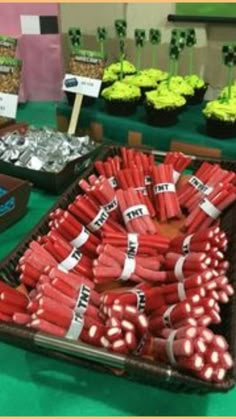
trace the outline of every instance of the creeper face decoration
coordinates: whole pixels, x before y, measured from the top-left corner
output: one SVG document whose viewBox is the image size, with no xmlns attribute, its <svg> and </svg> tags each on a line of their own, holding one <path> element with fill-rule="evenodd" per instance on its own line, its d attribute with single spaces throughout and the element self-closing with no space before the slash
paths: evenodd
<svg viewBox="0 0 236 419">
<path fill-rule="evenodd" d="M 136 29 L 135 32 L 135 39 L 136 47 L 143 47 L 144 45 L 145 40 L 146 36 L 145 30 L 141 29 Z"/>
<path fill-rule="evenodd" d="M 228 67 L 234 67 L 236 64 L 236 45 L 225 45 L 222 47 L 222 51 L 223 61 L 224 65 Z"/>
<path fill-rule="evenodd" d="M 161 40 L 161 31 L 157 29 L 151 28 L 149 32 L 149 40 L 152 45 L 156 45 L 160 44 Z"/>
<path fill-rule="evenodd" d="M 125 38 L 126 36 L 126 34 L 127 24 L 125 20 L 123 20 L 119 19 L 115 21 L 115 25 L 116 33 L 119 38 Z"/>
<path fill-rule="evenodd" d="M 179 59 L 180 51 L 181 51 L 178 44 L 176 40 L 172 40 L 170 44 L 169 51 L 169 55 L 171 60 L 177 60 Z"/>
<path fill-rule="evenodd" d="M 69 39 L 71 44 L 72 48 L 76 48 L 80 47 L 81 43 L 81 30 L 78 28 L 70 28 L 68 32 Z"/>
<path fill-rule="evenodd" d="M 98 27 L 97 30 L 97 37 L 98 41 L 103 42 L 106 40 L 107 36 L 107 31 L 105 27 Z"/>
<path fill-rule="evenodd" d="M 197 44 L 196 34 L 195 30 L 192 28 L 191 28 L 187 30 L 186 39 L 186 46 L 188 47 L 192 47 Z"/>
<path fill-rule="evenodd" d="M 170 45 L 169 49 L 169 53 L 170 59 L 174 60 L 178 60 L 179 58 L 180 52 L 182 51 L 186 44 L 186 32 L 182 30 L 179 30 L 175 29 L 173 30 L 172 31 Z"/>
</svg>

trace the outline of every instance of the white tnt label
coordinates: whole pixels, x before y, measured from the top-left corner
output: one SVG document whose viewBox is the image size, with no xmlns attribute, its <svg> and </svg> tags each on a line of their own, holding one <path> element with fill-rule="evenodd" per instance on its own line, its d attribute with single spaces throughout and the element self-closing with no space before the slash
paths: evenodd
<svg viewBox="0 0 236 419">
<path fill-rule="evenodd" d="M 19 96 L 14 94 L 0 93 L 0 116 L 9 118 L 14 119 L 15 119 L 17 110 L 18 97 Z"/>
<path fill-rule="evenodd" d="M 173 183 L 162 183 L 154 185 L 153 191 L 154 189 L 154 194 L 156 194 L 168 192 L 174 192 L 176 191 L 175 186 Z"/>
<path fill-rule="evenodd" d="M 93 79 L 86 77 L 76 76 L 72 74 L 66 74 L 63 83 L 62 89 L 69 92 L 82 94 L 83 95 L 94 97 L 98 97 L 99 95 L 100 90 L 102 81 L 98 79 Z"/>
</svg>

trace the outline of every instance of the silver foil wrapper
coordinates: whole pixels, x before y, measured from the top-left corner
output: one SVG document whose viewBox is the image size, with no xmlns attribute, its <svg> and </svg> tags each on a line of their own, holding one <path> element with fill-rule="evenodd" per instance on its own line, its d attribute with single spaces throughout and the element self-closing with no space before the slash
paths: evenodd
<svg viewBox="0 0 236 419">
<path fill-rule="evenodd" d="M 40 171 L 52 172 L 56 173 L 62 171 L 68 163 L 93 151 L 97 146 L 95 142 L 91 140 L 89 136 L 79 137 L 69 135 L 65 133 L 57 132 L 50 128 L 46 128 L 39 129 L 31 126 L 24 135 L 20 134 L 17 132 L 7 133 L 0 138 L 0 159 L 6 162 L 9 162 L 19 166 Z"/>
</svg>

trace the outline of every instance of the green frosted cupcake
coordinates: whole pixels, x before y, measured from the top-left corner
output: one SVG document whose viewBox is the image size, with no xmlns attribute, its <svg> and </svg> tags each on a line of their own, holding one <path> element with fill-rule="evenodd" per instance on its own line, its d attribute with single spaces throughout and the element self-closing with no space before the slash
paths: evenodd
<svg viewBox="0 0 236 419">
<path fill-rule="evenodd" d="M 220 138 L 230 138 L 236 136 L 236 98 L 232 98 L 232 99 L 228 101 L 220 99 L 221 100 L 215 100 L 207 103 L 206 107 L 203 109 L 203 113 L 206 118 L 206 130 L 208 135 L 213 137 Z"/>
<path fill-rule="evenodd" d="M 161 82 L 159 85 L 158 90 L 159 93 L 166 91 L 167 86 L 169 90 L 175 93 L 185 97 L 187 103 L 190 101 L 194 94 L 194 89 L 185 81 L 183 77 L 179 76 L 174 76 L 170 78 L 169 87 L 168 85 L 168 81 Z"/>
<path fill-rule="evenodd" d="M 189 99 L 189 103 L 193 105 L 195 104 L 199 104 L 203 102 L 206 91 L 207 91 L 208 85 L 204 80 L 197 75 L 193 74 L 195 75 L 191 75 L 185 76 L 184 80 L 194 89 L 194 94 L 191 99 L 190 97 Z"/>
<path fill-rule="evenodd" d="M 131 75 L 136 73 L 136 68 L 132 63 L 127 60 L 124 60 L 123 63 L 123 75 Z M 118 75 L 120 75 L 121 69 L 121 63 L 119 62 L 115 62 L 117 63 L 113 63 L 107 67 L 108 70 L 113 72 L 114 73 Z"/>
<path fill-rule="evenodd" d="M 160 92 L 157 90 L 151 91 L 146 93 L 146 100 L 145 105 L 148 123 L 152 125 L 164 126 L 168 126 L 176 124 L 178 120 L 178 115 L 182 110 L 186 103 L 186 99 L 184 97 L 165 88 Z"/>
<path fill-rule="evenodd" d="M 151 77 L 141 73 L 141 72 L 131 76 L 126 76 L 123 81 L 125 83 L 129 84 L 133 86 L 139 87 L 141 91 L 141 98 L 142 100 L 145 99 L 145 93 L 156 88 L 157 88 L 157 84 L 155 80 Z"/>
<path fill-rule="evenodd" d="M 140 73 L 148 76 L 152 78 L 158 83 L 162 82 L 163 81 L 167 80 L 168 76 L 168 73 L 160 70 L 159 69 L 151 68 L 148 68 L 141 70 Z"/>
<path fill-rule="evenodd" d="M 102 84 L 102 89 L 106 89 L 105 88 L 110 86 L 111 85 L 116 81 L 118 80 L 118 75 L 109 69 L 110 68 L 105 68 L 103 75 Z"/>
<path fill-rule="evenodd" d="M 137 104 L 139 103 L 141 97 L 141 93 L 140 89 L 136 86 L 131 85 L 120 81 L 116 81 L 112 86 L 104 89 L 100 95 L 105 99 L 107 111 L 112 114 L 123 116 L 130 115 L 136 111 Z"/>
</svg>

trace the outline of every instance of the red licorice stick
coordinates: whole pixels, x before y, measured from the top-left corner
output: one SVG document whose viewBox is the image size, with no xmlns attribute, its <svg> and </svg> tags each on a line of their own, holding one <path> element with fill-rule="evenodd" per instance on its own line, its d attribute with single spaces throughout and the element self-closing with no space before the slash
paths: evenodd
<svg viewBox="0 0 236 419">
<path fill-rule="evenodd" d="M 223 210 L 233 202 L 234 202 L 236 198 L 236 194 L 229 191 L 225 185 L 221 185 L 221 189 L 215 196 L 213 193 L 209 195 L 209 197 L 204 199 L 198 206 L 195 211 L 192 212 L 190 216 L 188 216 L 185 222 L 185 227 L 188 228 L 188 232 L 191 233 L 195 232 L 200 225 L 202 229 L 210 226 L 209 225 L 213 223 L 216 218 L 218 218 L 222 210 Z"/>
<path fill-rule="evenodd" d="M 20 266 L 20 270 L 23 275 L 24 276 L 29 277 L 33 280 L 31 281 L 37 281 L 39 276 L 41 272 L 41 271 L 37 269 L 33 266 L 27 263 Z"/>
<path fill-rule="evenodd" d="M 158 166 L 154 166 L 152 174 L 154 181 L 154 191 L 155 199 L 156 211 L 162 221 L 168 219 L 181 217 L 181 212 L 177 198 L 175 186 L 173 182 L 173 168 L 171 165 L 161 164 Z"/>
<path fill-rule="evenodd" d="M 177 339 L 173 341 L 172 346 L 172 350 L 174 357 L 185 356 L 189 356 L 193 355 L 194 347 L 192 341 L 192 340 L 185 338 L 181 339 Z M 166 346 L 167 344 L 167 339 L 158 338 L 154 338 L 154 350 L 155 358 L 157 359 L 164 360 L 171 362 L 168 355 Z"/>
<path fill-rule="evenodd" d="M 29 301 L 27 297 L 23 294 L 19 292 L 13 296 L 14 295 L 7 291 L 4 291 L 0 293 L 0 301 L 4 302 L 5 304 L 14 305 L 18 306 L 24 309 L 27 305 Z"/>
<path fill-rule="evenodd" d="M 104 254 L 99 256 L 98 260 L 95 261 L 93 271 L 95 278 L 95 282 L 103 282 L 109 280 L 115 280 L 120 278 L 124 280 L 130 279 L 135 281 L 139 280 L 156 281 L 163 281 L 165 278 L 165 273 L 158 271 L 160 264 L 158 260 L 150 260 L 144 259 L 140 257 L 132 258 L 128 258 L 125 253 L 108 245 L 106 245 L 103 250 Z M 111 266 L 112 262 L 111 257 L 117 262 L 115 266 Z M 113 258 L 115 253 L 116 259 Z M 108 263 L 105 266 L 104 263 Z"/>
<path fill-rule="evenodd" d="M 25 313 L 20 313 L 22 312 L 18 313 L 19 312 L 15 313 L 14 313 L 12 318 L 14 322 L 18 324 L 25 325 L 29 324 L 31 321 L 31 316 L 29 314 Z"/>
<path fill-rule="evenodd" d="M 187 318 L 190 315 L 191 311 L 191 305 L 187 302 L 180 302 L 175 305 L 171 306 L 170 306 L 166 309 L 164 305 L 163 307 L 160 315 L 160 309 L 156 315 L 156 311 L 155 311 L 150 318 L 150 320 L 149 324 L 150 330 L 153 334 L 157 333 L 158 330 L 163 328 L 166 327 L 173 327 L 181 321 L 181 322 Z"/>
<path fill-rule="evenodd" d="M 131 216 L 131 223 L 134 230 L 134 232 L 147 233 L 153 234 L 157 231 L 156 230 L 155 226 L 151 220 L 149 211 L 146 205 L 140 206 L 141 201 L 140 200 L 137 193 L 133 188 L 129 188 L 128 190 L 124 192 L 124 194 L 128 210 L 127 211 L 126 215 L 127 215 L 126 219 L 129 220 Z M 137 205 L 138 207 L 138 211 L 136 214 L 133 211 L 137 211 Z M 133 212 L 129 212 L 131 207 L 132 209 L 131 211 Z M 141 217 L 140 218 L 140 213 L 142 213 Z M 123 216 L 125 222 L 125 218 L 123 214 Z"/>
<path fill-rule="evenodd" d="M 152 218 L 155 214 L 155 211 L 151 202 L 148 196 L 148 193 L 145 184 L 145 178 L 143 170 L 139 167 L 140 168 L 134 167 L 131 168 L 122 170 L 118 174 L 118 182 L 120 187 L 124 190 L 125 190 L 131 187 L 135 189 L 139 198 L 140 202 L 141 202 L 146 205 L 148 209 L 151 216 Z"/>
<path fill-rule="evenodd" d="M 75 273 L 71 272 L 64 272 L 57 268 L 49 268 L 48 271 L 48 275 L 51 280 L 56 279 L 60 279 L 62 280 L 73 288 L 78 289 L 78 287 L 82 284 L 88 285 L 90 288 L 94 288 L 94 284 L 92 281 L 80 274 Z"/>
<path fill-rule="evenodd" d="M 185 338 L 192 339 L 196 337 L 197 335 L 197 329 L 196 327 L 186 326 L 187 327 L 182 327 L 176 330 L 175 331 L 176 335 L 176 339 L 180 339 Z M 165 328 L 163 330 L 162 328 L 161 335 L 162 337 L 167 339 L 174 330 L 175 329 Z"/>
<path fill-rule="evenodd" d="M 70 214 L 68 212 L 64 212 L 64 213 L 54 226 L 55 229 L 74 247 L 81 250 L 83 253 L 90 256 L 95 254 L 96 247 L 99 243 L 99 239 L 90 232 Z"/>
<path fill-rule="evenodd" d="M 66 333 L 66 330 L 62 327 L 56 325 L 52 323 L 41 318 L 39 319 L 34 320 L 28 325 L 34 329 L 35 329 L 42 332 L 55 335 L 61 337 L 59 336 L 64 337 Z"/>
<path fill-rule="evenodd" d="M 165 253 L 168 248 L 169 244 L 169 240 L 163 236 L 158 233 L 152 235 L 152 239 L 150 242 L 150 235 L 135 234 L 119 233 L 104 233 L 102 240 L 102 244 L 108 244 L 119 247 L 123 249 L 127 249 L 128 254 L 130 252 L 144 254 L 153 254 L 157 252 L 160 253 Z"/>
<path fill-rule="evenodd" d="M 111 219 L 108 213 L 104 208 L 97 205 L 89 198 L 81 196 L 75 200 L 74 203 L 69 205 L 69 210 L 84 223 L 89 230 L 95 234 L 101 236 L 102 231 L 124 231 L 120 224 Z"/>
<path fill-rule="evenodd" d="M 117 192 L 117 196 L 121 212 L 126 226 L 129 232 L 132 232 L 142 234 L 156 234 L 156 227 L 152 220 L 151 220 L 149 212 L 146 206 L 141 203 L 137 193 L 134 189 L 130 188 L 125 191 L 119 190 Z"/>
<path fill-rule="evenodd" d="M 10 315 L 10 316 L 14 314 L 16 312 L 24 312 L 25 310 L 25 308 L 15 304 L 11 304 L 0 301 L 0 312 L 4 313 L 2 314 Z"/>
<path fill-rule="evenodd" d="M 0 281 L 0 293 L 2 293 L 6 292 L 7 294 L 11 294 L 12 298 L 17 297 L 19 293 L 19 291 L 18 291 L 14 288 L 9 285 L 1 280 Z M 21 293 L 20 295 L 22 295 Z"/>
<path fill-rule="evenodd" d="M 206 190 L 205 185 L 206 184 L 210 174 L 211 174 L 213 170 L 215 173 L 215 168 L 210 164 L 207 162 L 203 162 L 203 163 L 200 167 L 187 183 L 182 186 L 179 190 L 178 195 L 181 205 L 185 205 L 191 197 L 197 194 L 198 195 Z"/>
<path fill-rule="evenodd" d="M 177 183 L 181 174 L 184 170 L 190 163 L 191 162 L 191 158 L 188 157 L 183 154 L 184 153 L 178 152 L 168 152 L 164 160 L 164 164 L 170 164 L 173 166 L 174 172 L 174 179 L 173 177 L 174 183 Z"/>
<path fill-rule="evenodd" d="M 192 356 L 188 357 L 179 357 L 178 360 L 178 366 L 182 367 L 193 372 L 193 373 L 197 373 L 197 372 L 202 370 L 204 366 L 204 357 L 197 353 L 194 353 Z"/>
</svg>

